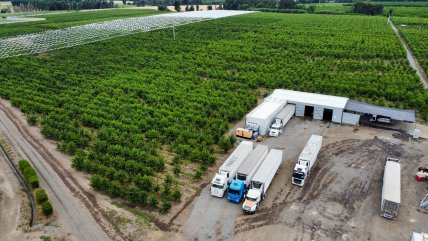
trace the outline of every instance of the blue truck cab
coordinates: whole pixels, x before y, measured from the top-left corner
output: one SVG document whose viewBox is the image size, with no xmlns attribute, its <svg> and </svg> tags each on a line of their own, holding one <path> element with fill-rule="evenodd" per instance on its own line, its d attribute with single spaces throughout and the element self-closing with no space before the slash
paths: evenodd
<svg viewBox="0 0 428 241">
<path fill-rule="evenodd" d="M 240 204 L 239 203 L 243 200 L 246 190 L 244 181 L 233 179 L 230 184 L 228 190 L 228 200 L 232 202 Z"/>
</svg>

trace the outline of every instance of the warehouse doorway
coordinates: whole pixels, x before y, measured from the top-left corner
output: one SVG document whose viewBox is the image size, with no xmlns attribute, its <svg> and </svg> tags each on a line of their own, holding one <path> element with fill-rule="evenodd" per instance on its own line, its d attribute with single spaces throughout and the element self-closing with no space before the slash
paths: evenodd
<svg viewBox="0 0 428 241">
<path fill-rule="evenodd" d="M 326 121 L 331 122 L 332 120 L 333 114 L 333 110 L 331 109 L 324 109 L 323 112 L 323 121 Z"/>
<path fill-rule="evenodd" d="M 307 117 L 313 117 L 314 109 L 314 107 L 312 106 L 305 106 L 305 111 L 304 116 Z"/>
</svg>

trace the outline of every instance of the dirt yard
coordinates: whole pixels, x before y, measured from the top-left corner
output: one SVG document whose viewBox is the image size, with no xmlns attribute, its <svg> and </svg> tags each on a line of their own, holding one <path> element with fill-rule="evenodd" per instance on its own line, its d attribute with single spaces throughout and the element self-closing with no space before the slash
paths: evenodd
<svg viewBox="0 0 428 241">
<path fill-rule="evenodd" d="M 420 183 L 413 179 L 418 166 L 428 166 L 428 140 L 416 141 L 410 140 L 404 135 L 394 132 L 363 127 L 357 127 L 325 123 L 320 121 L 306 120 L 296 117 L 287 125 L 285 133 L 277 138 L 268 138 L 262 142 L 270 147 L 284 150 L 284 160 L 258 212 L 253 215 L 242 214 L 241 205 L 229 203 L 226 198 L 220 199 L 211 197 L 207 186 L 183 214 L 173 222 L 181 227 L 177 233 L 170 233 L 162 237 L 172 240 L 316 240 L 386 240 L 390 241 L 409 240 L 413 231 L 428 231 L 428 214 L 417 211 L 418 203 L 427 192 L 428 183 Z M 379 216 L 384 161 L 387 156 L 400 158 L 402 169 L 402 201 L 398 218 L 394 220 L 388 220 Z M 304 187 L 291 185 L 291 175 L 297 158 L 312 133 L 324 136 L 323 146 L 313 171 Z"/>
</svg>

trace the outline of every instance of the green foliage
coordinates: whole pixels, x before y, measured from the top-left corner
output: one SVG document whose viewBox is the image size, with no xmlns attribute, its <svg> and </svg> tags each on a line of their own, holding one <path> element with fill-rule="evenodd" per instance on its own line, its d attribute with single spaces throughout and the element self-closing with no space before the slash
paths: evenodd
<svg viewBox="0 0 428 241">
<path fill-rule="evenodd" d="M 428 109 L 428 95 L 413 70 L 408 64 L 402 45 L 383 17 L 354 15 L 350 16 L 306 14 L 296 15 L 264 13 L 255 13 L 193 24 L 179 27 L 180 37 L 174 42 L 171 37 L 171 28 L 123 37 L 73 48 L 60 50 L 33 56 L 5 59 L 0 66 L 0 97 L 10 99 L 16 106 L 40 117 L 43 134 L 52 139 L 75 146 L 76 155 L 72 162 L 74 168 L 91 174 L 91 187 L 112 197 L 119 197 L 140 206 L 160 206 L 158 200 L 173 201 L 173 184 L 165 194 L 163 183 L 156 184 L 154 176 L 164 176 L 165 156 L 158 151 L 162 148 L 177 155 L 172 162 L 181 164 L 192 162 L 200 167 L 193 173 L 193 178 L 200 179 L 207 168 L 215 162 L 214 147 L 218 145 L 229 128 L 229 123 L 238 121 L 257 104 L 257 88 L 263 87 L 267 89 L 282 88 L 342 96 L 372 103 L 380 102 L 391 107 L 416 108 L 420 113 Z M 71 148 L 64 146 L 65 151 Z"/>
<path fill-rule="evenodd" d="M 182 173 L 182 170 L 178 164 L 177 164 L 175 165 L 174 166 L 173 171 L 174 175 L 178 176 L 178 175 Z"/>
<path fill-rule="evenodd" d="M 169 11 L 169 10 L 166 5 L 159 5 L 158 8 L 159 11 Z"/>
<path fill-rule="evenodd" d="M 149 195 L 149 205 L 153 208 L 157 208 L 159 203 L 158 197 L 152 194 L 153 195 Z"/>
<path fill-rule="evenodd" d="M 42 211 L 45 216 L 50 216 L 53 212 L 53 208 L 51 204 L 47 199 L 46 201 L 41 204 L 42 208 Z"/>
<path fill-rule="evenodd" d="M 59 10 L 66 10 L 89 9 L 98 9 L 113 8 L 114 6 L 113 1 L 101 0 L 87 0 L 83 1 L 71 0 L 67 1 L 63 0 L 50 1 L 46 0 L 12 0 L 11 3 L 13 6 L 30 5 L 37 9 L 42 10 L 52 11 Z"/>
<path fill-rule="evenodd" d="M 195 170 L 193 177 L 195 179 L 200 180 L 202 177 L 203 172 L 202 169 L 199 168 Z"/>
<path fill-rule="evenodd" d="M 162 204 L 160 210 L 161 213 L 165 213 L 169 212 L 172 206 L 170 202 L 169 201 L 166 201 L 162 202 Z"/>
<path fill-rule="evenodd" d="M 174 201 L 178 202 L 181 201 L 182 194 L 180 190 L 178 189 L 174 189 L 171 194 L 171 198 L 172 197 Z"/>
<path fill-rule="evenodd" d="M 37 116 L 34 114 L 28 114 L 27 117 L 27 123 L 32 126 L 36 124 L 37 122 Z"/>
<path fill-rule="evenodd" d="M 37 190 L 35 194 L 36 194 L 36 200 L 38 204 L 41 204 L 48 200 L 48 197 L 44 189 L 39 189 L 41 190 Z"/>
<path fill-rule="evenodd" d="M 219 147 L 225 152 L 226 152 L 232 148 L 234 143 L 236 142 L 236 137 L 234 135 L 231 135 L 227 136 L 222 136 L 220 139 L 219 143 Z"/>
<path fill-rule="evenodd" d="M 24 177 L 26 181 L 30 186 L 32 188 L 38 188 L 39 186 L 39 180 L 36 172 L 27 160 L 20 160 L 18 163 L 20 170 Z"/>
<path fill-rule="evenodd" d="M 40 236 L 40 239 L 43 241 L 51 241 L 51 237 L 47 236 Z"/>
<path fill-rule="evenodd" d="M 383 10 L 384 6 L 385 5 L 376 3 L 377 4 L 366 2 L 359 1 L 353 4 L 352 11 L 353 13 L 357 13 L 369 15 L 379 15 L 383 14 Z"/>
<path fill-rule="evenodd" d="M 213 9 L 212 5 L 208 5 L 207 8 L 207 10 L 213 10 Z"/>
<path fill-rule="evenodd" d="M 181 10 L 181 7 L 180 6 L 181 2 L 179 0 L 175 0 L 174 3 L 174 9 L 178 12 L 182 11 Z"/>
<path fill-rule="evenodd" d="M 278 5 L 278 9 L 289 9 L 293 8 L 297 5 L 296 1 L 292 0 L 279 0 Z"/>
<path fill-rule="evenodd" d="M 315 5 L 310 5 L 307 10 L 309 14 L 310 12 L 311 14 L 314 13 L 316 8 Z"/>
</svg>

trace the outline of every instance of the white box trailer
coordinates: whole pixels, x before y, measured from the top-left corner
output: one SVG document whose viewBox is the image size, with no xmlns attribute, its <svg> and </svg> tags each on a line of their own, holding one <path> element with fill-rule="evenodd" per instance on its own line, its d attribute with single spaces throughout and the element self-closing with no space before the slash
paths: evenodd
<svg viewBox="0 0 428 241">
<path fill-rule="evenodd" d="M 295 113 L 296 106 L 293 104 L 287 104 L 284 109 L 280 111 L 280 113 L 276 116 L 275 121 L 272 125 L 270 129 L 269 134 L 271 136 L 278 137 L 283 131 L 284 127 L 293 116 Z"/>
<path fill-rule="evenodd" d="M 258 207 L 260 203 L 264 198 L 269 187 L 282 162 L 283 156 L 283 151 L 281 150 L 272 149 L 267 156 L 255 174 L 251 181 L 251 188 L 246 195 L 246 199 L 242 207 L 245 212 L 250 213 L 254 213 Z"/>
<path fill-rule="evenodd" d="M 268 134 L 268 130 L 274 121 L 279 112 L 286 106 L 287 102 L 286 98 L 279 98 L 270 96 L 265 99 L 263 103 L 258 106 L 253 110 L 246 116 L 246 128 L 251 130 L 258 131 L 258 135 L 264 135 Z"/>
<path fill-rule="evenodd" d="M 236 175 L 236 179 L 239 180 L 243 181 L 246 187 L 248 187 L 253 177 L 265 158 L 268 154 L 268 147 L 265 145 L 258 144 L 254 149 L 249 155 L 247 159 L 239 168 Z"/>
<path fill-rule="evenodd" d="M 400 164 L 398 159 L 390 158 L 388 157 L 386 161 L 384 172 L 382 192 L 381 207 L 381 216 L 391 219 L 397 217 L 400 204 L 401 200 L 401 171 Z"/>
<path fill-rule="evenodd" d="M 311 170 L 315 163 L 320 150 L 321 149 L 323 137 L 318 135 L 312 135 L 308 141 L 305 147 L 300 155 L 297 163 L 293 171 L 292 179 L 292 183 L 299 186 L 303 186 L 309 175 Z"/>
<path fill-rule="evenodd" d="M 249 141 L 242 141 L 238 146 L 228 158 L 222 165 L 219 169 L 215 176 L 212 180 L 211 185 L 211 193 L 213 196 L 222 197 L 224 196 L 224 193 L 228 186 L 230 180 L 234 178 L 238 169 L 251 152 L 253 149 L 253 142 Z"/>
<path fill-rule="evenodd" d="M 413 232 L 411 241 L 428 241 L 428 234 L 424 233 L 419 233 Z"/>
</svg>

